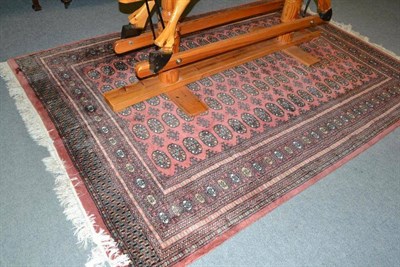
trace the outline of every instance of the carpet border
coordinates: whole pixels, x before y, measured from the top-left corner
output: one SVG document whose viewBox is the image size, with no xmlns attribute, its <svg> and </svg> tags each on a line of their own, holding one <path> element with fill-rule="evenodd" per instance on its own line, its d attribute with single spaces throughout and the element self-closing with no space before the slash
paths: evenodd
<svg viewBox="0 0 400 267">
<path fill-rule="evenodd" d="M 18 71 L 18 66 L 14 59 L 10 59 L 6 62 L 0 62 L 0 76 L 5 81 L 7 89 L 11 97 L 14 101 L 17 109 L 32 140 L 39 145 L 45 147 L 51 156 L 41 159 L 47 171 L 52 174 L 55 179 L 55 184 L 54 189 L 60 204 L 63 209 L 67 220 L 72 222 L 74 229 L 74 235 L 79 239 L 77 243 L 86 249 L 90 246 L 92 251 L 85 266 L 106 266 L 107 262 L 110 266 L 123 266 L 128 265 L 130 261 L 128 257 L 120 252 L 115 242 L 109 234 L 93 201 L 71 160 L 54 125 L 51 121 L 47 113 L 22 73 Z"/>
</svg>

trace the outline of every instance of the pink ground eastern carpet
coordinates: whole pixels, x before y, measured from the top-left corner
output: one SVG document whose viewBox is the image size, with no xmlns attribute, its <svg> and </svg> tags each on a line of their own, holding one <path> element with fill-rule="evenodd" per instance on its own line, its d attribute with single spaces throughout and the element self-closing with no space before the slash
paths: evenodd
<svg viewBox="0 0 400 267">
<path fill-rule="evenodd" d="M 119 37 L 115 34 L 95 38 L 17 58 L 9 61 L 48 128 L 71 177 L 79 176 L 84 185 L 77 188 L 84 206 L 96 216 L 99 226 L 104 227 L 119 245 L 121 252 L 129 256 L 134 266 L 164 266 L 186 264 L 213 248 L 241 229 L 344 163 L 400 125 L 400 62 L 364 42 L 331 25 L 318 26 L 323 36 L 300 46 L 322 61 L 309 68 L 282 53 L 275 53 L 189 84 L 188 88 L 209 106 L 209 111 L 195 117 L 189 117 L 180 110 L 165 96 L 161 95 L 135 105 L 117 114 L 111 111 L 103 100 L 102 93 L 137 81 L 133 69 L 136 62 L 146 58 L 151 48 L 121 56 L 113 54 L 112 44 Z M 279 23 L 279 14 L 272 14 L 186 36 L 182 41 L 181 49 L 187 49 L 244 33 L 255 27 L 268 26 Z"/>
</svg>

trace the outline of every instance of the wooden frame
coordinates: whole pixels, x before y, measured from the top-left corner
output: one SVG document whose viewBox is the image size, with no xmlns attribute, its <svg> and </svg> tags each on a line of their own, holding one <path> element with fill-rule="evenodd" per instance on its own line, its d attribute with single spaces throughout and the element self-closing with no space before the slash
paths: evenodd
<svg viewBox="0 0 400 267">
<path fill-rule="evenodd" d="M 327 22 L 323 18 L 330 8 L 330 0 L 316 0 L 320 12 L 323 6 L 322 14 L 299 18 L 302 0 L 274 0 L 270 1 L 259 1 L 233 9 L 229 9 L 215 12 L 207 16 L 181 23 L 175 26 L 173 34 L 174 42 L 172 49 L 173 53 L 160 72 L 156 76 L 150 65 L 150 61 L 139 62 L 134 69 L 140 79 L 138 83 L 126 86 L 104 93 L 105 100 L 114 111 L 118 112 L 133 104 L 140 102 L 163 93 L 167 94 L 173 102 L 190 115 L 196 115 L 207 110 L 207 106 L 196 98 L 185 86 L 189 83 L 224 70 L 277 51 L 281 50 L 299 60 L 304 64 L 311 65 L 319 61 L 296 46 L 320 35 L 318 31 L 311 32 L 305 29 Z M 196 48 L 187 51 L 179 52 L 179 46 L 180 36 L 196 31 L 263 14 L 276 11 L 282 9 L 281 24 L 267 28 L 256 29 L 249 33 Z M 114 47 L 115 53 L 123 53 L 150 45 L 153 41 L 151 33 L 145 33 L 139 36 L 116 41 Z M 168 23 L 179 0 L 162 0 L 163 17 Z"/>
</svg>

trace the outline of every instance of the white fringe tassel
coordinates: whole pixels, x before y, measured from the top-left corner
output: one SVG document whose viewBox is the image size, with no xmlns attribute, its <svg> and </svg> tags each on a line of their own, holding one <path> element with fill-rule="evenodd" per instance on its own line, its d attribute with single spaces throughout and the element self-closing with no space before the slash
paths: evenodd
<svg viewBox="0 0 400 267">
<path fill-rule="evenodd" d="M 363 35 L 358 32 L 354 31 L 351 24 L 346 24 L 334 21 L 330 21 L 329 23 L 335 26 L 352 35 L 360 39 L 379 50 L 389 55 L 398 60 L 400 60 L 400 56 L 399 56 L 395 53 L 394 52 L 389 50 L 382 46 L 382 45 L 371 42 L 368 37 Z"/>
<path fill-rule="evenodd" d="M 400 60 L 400 56 L 399 56 L 395 53 L 394 52 L 387 49 L 383 46 L 370 41 L 368 37 L 358 32 L 353 30 L 353 26 L 350 24 L 341 23 L 333 20 L 332 19 L 329 23 L 354 36 L 360 39 L 379 50 L 393 57 L 398 60 Z M 311 15 L 315 15 L 317 14 L 314 10 L 308 9 L 307 13 Z M 303 11 L 305 7 L 305 5 L 304 4 L 302 7 Z"/>
<path fill-rule="evenodd" d="M 86 249 L 90 246 L 92 249 L 86 267 L 111 266 L 126 266 L 130 264 L 130 260 L 126 255 L 120 254 L 119 250 L 115 242 L 103 229 L 99 229 L 94 220 L 94 216 L 86 213 L 74 188 L 74 184 L 77 185 L 77 178 L 69 178 L 62 161 L 58 155 L 51 139 L 40 117 L 26 95 L 11 69 L 5 61 L 0 64 L 0 76 L 5 80 L 10 95 L 15 101 L 18 110 L 32 139 L 39 145 L 47 148 L 50 156 L 42 160 L 47 170 L 55 176 L 55 191 L 61 205 L 64 209 L 64 213 L 69 221 L 73 223 L 75 229 L 74 234 L 78 240 L 78 244 Z"/>
</svg>

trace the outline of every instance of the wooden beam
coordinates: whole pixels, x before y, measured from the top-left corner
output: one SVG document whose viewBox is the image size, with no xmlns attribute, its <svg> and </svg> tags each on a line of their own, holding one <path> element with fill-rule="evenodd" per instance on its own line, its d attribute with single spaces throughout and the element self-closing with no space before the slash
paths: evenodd
<svg viewBox="0 0 400 267">
<path fill-rule="evenodd" d="M 180 34 L 183 35 L 210 28 L 241 20 L 248 18 L 270 13 L 277 11 L 283 8 L 285 0 L 278 0 L 268 1 L 262 0 L 264 1 L 257 1 L 253 3 L 247 4 L 240 6 L 217 11 L 210 13 L 209 15 L 203 16 L 200 15 L 199 18 L 190 19 L 181 23 L 181 27 Z"/>
<path fill-rule="evenodd" d="M 234 50 L 245 46 L 254 44 L 258 42 L 276 37 L 280 35 L 310 27 L 316 25 L 326 23 L 320 19 L 318 15 L 317 15 L 279 24 L 274 26 L 255 30 L 246 34 L 241 35 L 188 50 L 173 54 L 171 58 L 162 71 L 173 69 L 188 64 L 224 53 L 228 51 Z M 144 78 L 155 74 L 150 70 L 150 65 L 148 61 L 138 62 L 135 68 L 136 73 L 139 78 Z"/>
<path fill-rule="evenodd" d="M 272 1 L 257 1 L 257 2 L 233 8 L 214 12 L 207 15 L 181 22 L 180 25 L 180 36 L 213 27 L 244 19 L 250 17 L 273 12 L 282 9 L 285 0 L 274 0 Z M 116 54 L 121 54 L 147 46 L 152 45 L 154 41 L 151 32 L 146 32 L 138 36 L 130 38 L 117 40 L 114 44 L 114 50 Z"/>
</svg>

